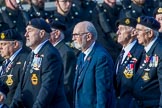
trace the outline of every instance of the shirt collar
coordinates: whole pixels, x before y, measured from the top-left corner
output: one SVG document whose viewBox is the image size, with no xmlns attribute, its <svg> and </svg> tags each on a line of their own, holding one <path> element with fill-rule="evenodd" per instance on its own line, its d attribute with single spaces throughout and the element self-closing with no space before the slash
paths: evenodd
<svg viewBox="0 0 162 108">
<path fill-rule="evenodd" d="M 85 60 L 92 50 L 95 44 L 95 42 L 93 42 L 89 48 L 84 52 L 83 52 L 85 55 L 84 60 Z"/>
<path fill-rule="evenodd" d="M 150 50 L 152 46 L 155 42 L 156 41 L 158 36 L 157 36 L 145 47 L 144 48 L 146 52 L 146 53 Z"/>
<path fill-rule="evenodd" d="M 17 51 L 8 59 L 12 62 L 21 50 L 23 48 L 21 48 L 17 50 Z"/>
<path fill-rule="evenodd" d="M 124 48 L 123 48 L 125 52 L 123 56 L 122 63 L 126 57 L 135 44 L 136 44 L 137 40 L 135 40 L 129 44 Z"/>
<path fill-rule="evenodd" d="M 38 54 L 38 53 L 43 46 L 48 40 L 46 40 L 40 44 L 36 47 L 37 48 L 33 50 L 34 54 Z"/>
</svg>

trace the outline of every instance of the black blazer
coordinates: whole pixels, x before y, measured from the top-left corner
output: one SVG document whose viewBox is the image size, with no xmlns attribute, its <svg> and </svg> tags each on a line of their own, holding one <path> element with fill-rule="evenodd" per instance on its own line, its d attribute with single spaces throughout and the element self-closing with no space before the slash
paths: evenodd
<svg viewBox="0 0 162 108">
<path fill-rule="evenodd" d="M 24 64 L 25 60 L 26 62 L 26 57 L 27 57 L 29 53 L 25 49 L 21 49 L 21 50 L 18 54 L 14 59 L 10 66 L 7 67 L 10 67 L 5 70 L 7 70 L 5 74 L 6 76 L 5 76 L 1 78 L 2 81 L 8 85 L 9 89 L 9 93 L 7 95 L 7 100 L 6 98 L 5 102 L 8 106 L 10 105 L 14 95 L 19 82 L 20 82 L 21 77 L 23 73 L 22 68 Z M 11 80 L 10 79 L 7 75 L 12 75 Z"/>
<path fill-rule="evenodd" d="M 118 70 L 115 80 L 117 80 L 114 82 L 116 82 L 115 84 L 117 100 L 117 108 L 131 108 L 131 102 L 133 98 L 132 93 L 132 84 L 133 86 L 132 81 L 133 77 L 139 66 L 140 61 L 142 54 L 143 50 L 144 50 L 143 46 L 139 45 L 137 41 L 136 43 L 132 48 L 126 57 Z M 130 77 L 129 78 L 126 74 L 126 72 L 130 71 L 130 66 L 134 66 L 132 68 L 132 76 Z M 116 61 L 116 65 L 118 62 L 119 61 Z"/>
<path fill-rule="evenodd" d="M 28 68 L 29 60 L 26 61 L 26 64 L 24 70 L 25 73 L 20 84 L 18 90 L 17 88 L 16 94 L 12 103 L 11 108 L 22 108 L 22 106 L 28 108 L 67 108 L 69 107 L 65 97 L 63 82 L 63 66 L 62 61 L 58 52 L 48 40 L 43 46 L 39 52 L 39 53 L 34 56 L 34 58 L 32 62 L 33 63 L 31 68 L 28 72 L 27 66 Z"/>
<path fill-rule="evenodd" d="M 162 89 L 162 52 L 161 47 L 162 49 L 162 43 L 160 39 L 159 40 L 159 36 L 158 38 L 152 46 L 148 53 L 142 57 L 140 66 L 139 67 L 135 75 L 134 74 L 133 83 L 133 90 L 132 88 L 133 95 L 139 106 L 144 108 L 147 107 L 152 107 L 150 108 L 157 107 L 162 107 L 162 95 L 161 97 Z"/>
</svg>

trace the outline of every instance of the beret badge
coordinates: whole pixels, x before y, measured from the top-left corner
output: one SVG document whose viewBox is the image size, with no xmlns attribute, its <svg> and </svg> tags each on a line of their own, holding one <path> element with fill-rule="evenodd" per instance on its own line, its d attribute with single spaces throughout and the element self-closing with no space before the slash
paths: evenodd
<svg viewBox="0 0 162 108">
<path fill-rule="evenodd" d="M 141 20 L 139 16 L 137 19 L 138 24 L 139 23 L 140 23 Z"/>
<path fill-rule="evenodd" d="M 130 24 L 130 19 L 126 19 L 125 22 L 127 25 Z"/>
<path fill-rule="evenodd" d="M 2 32 L 0 38 L 3 39 L 5 38 L 5 34 L 3 33 Z"/>
<path fill-rule="evenodd" d="M 162 13 L 162 8 L 159 8 L 157 11 L 158 13 Z"/>
</svg>

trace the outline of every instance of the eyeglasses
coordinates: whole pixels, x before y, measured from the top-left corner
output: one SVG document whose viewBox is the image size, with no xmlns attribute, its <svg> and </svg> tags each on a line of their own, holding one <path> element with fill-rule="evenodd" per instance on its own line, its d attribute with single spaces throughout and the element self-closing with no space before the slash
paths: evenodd
<svg viewBox="0 0 162 108">
<path fill-rule="evenodd" d="M 85 32 L 83 33 L 76 33 L 72 34 L 73 37 L 77 37 L 81 36 L 85 34 L 88 34 L 90 32 Z"/>
</svg>

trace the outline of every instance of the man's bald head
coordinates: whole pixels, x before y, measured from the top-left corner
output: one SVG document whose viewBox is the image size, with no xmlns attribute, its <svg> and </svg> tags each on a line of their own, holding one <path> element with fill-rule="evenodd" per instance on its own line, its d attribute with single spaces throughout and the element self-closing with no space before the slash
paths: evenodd
<svg viewBox="0 0 162 108">
<path fill-rule="evenodd" d="M 74 29 L 74 31 L 77 29 L 81 30 L 79 31 L 83 33 L 88 32 L 92 34 L 95 40 L 97 39 L 97 33 L 96 29 L 92 23 L 88 21 L 82 21 L 84 22 L 80 22 L 77 24 L 76 25 Z"/>
</svg>

